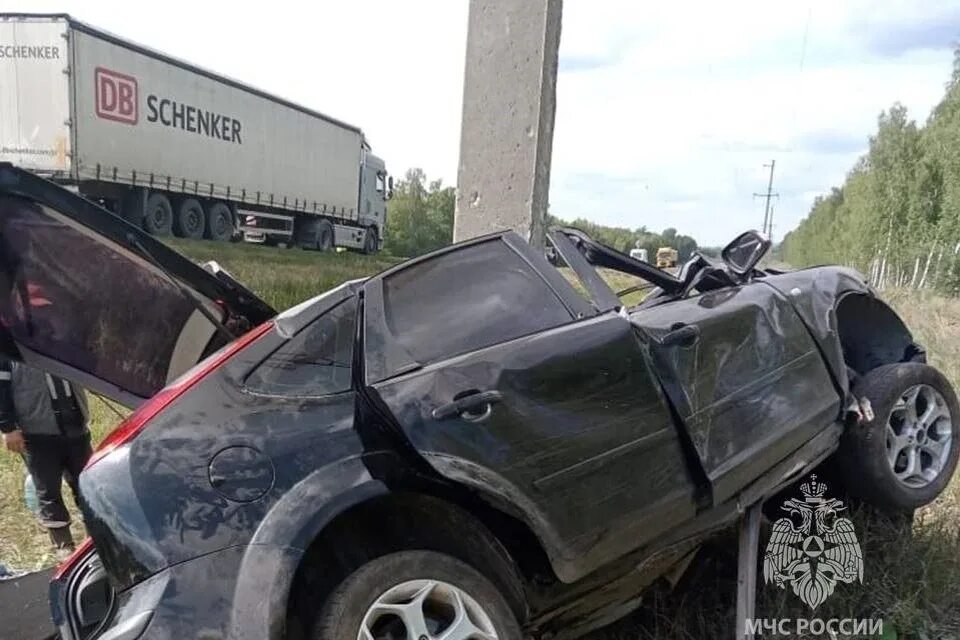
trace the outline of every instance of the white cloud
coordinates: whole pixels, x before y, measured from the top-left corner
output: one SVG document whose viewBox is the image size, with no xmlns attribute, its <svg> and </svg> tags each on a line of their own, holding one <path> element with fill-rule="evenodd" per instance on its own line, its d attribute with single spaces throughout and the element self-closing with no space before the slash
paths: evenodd
<svg viewBox="0 0 960 640">
<path fill-rule="evenodd" d="M 912 1 L 839 3 L 746 1 L 649 3 L 632 0 L 566 0 L 564 10 L 550 211 L 564 217 L 586 216 L 602 223 L 660 229 L 672 225 L 708 244 L 718 244 L 744 228 L 761 224 L 762 203 L 751 195 L 766 188 L 765 162 L 777 158 L 775 235 L 780 237 L 805 215 L 814 196 L 840 183 L 874 130 L 878 113 L 899 99 L 921 121 L 941 95 L 951 67 L 951 45 L 960 35 L 960 0 L 925 3 L 922 13 Z M 30 0 L 29 11 L 66 11 L 99 27 L 278 94 L 362 127 L 394 173 L 416 165 L 451 185 L 456 180 L 468 1 L 464 0 L 394 0 L 246 3 L 166 1 L 147 5 L 117 0 Z M 0 11 L 24 10 L 22 5 L 0 0 Z"/>
<path fill-rule="evenodd" d="M 751 194 L 765 190 L 767 172 L 761 165 L 776 157 L 775 188 L 782 196 L 775 204 L 775 237 L 781 237 L 806 214 L 814 196 L 841 182 L 858 155 L 865 151 L 879 112 L 900 100 L 921 122 L 941 95 L 950 71 L 952 41 L 944 33 L 960 33 L 960 3 L 938 5 L 918 18 L 914 5 L 860 2 L 842 5 L 753 2 L 715 3 L 605 3 L 601 29 L 588 15 L 598 3 L 568 2 L 565 7 L 550 210 L 561 217 L 586 216 L 607 224 L 658 229 L 674 226 L 708 244 L 719 244 L 743 228 L 761 225 L 763 203 Z M 562 61 L 572 54 L 575 60 L 605 60 L 607 64 L 571 68 Z M 630 43 L 611 55 L 610 42 Z"/>
</svg>

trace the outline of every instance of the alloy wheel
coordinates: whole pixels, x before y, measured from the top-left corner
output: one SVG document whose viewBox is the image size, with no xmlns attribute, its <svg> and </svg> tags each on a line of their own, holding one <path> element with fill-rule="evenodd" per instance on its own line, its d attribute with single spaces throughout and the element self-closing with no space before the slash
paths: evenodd
<svg viewBox="0 0 960 640">
<path fill-rule="evenodd" d="M 490 617 L 474 598 L 460 588 L 442 581 L 425 579 L 404 582 L 389 589 L 377 598 L 364 615 L 358 635 L 358 640 L 497 640 L 497 634 Z"/>
<path fill-rule="evenodd" d="M 942 395 L 930 385 L 920 384 L 911 387 L 904 392 L 893 406 L 886 427 L 886 449 L 888 462 L 894 475 L 901 484 L 914 489 L 924 487 L 936 480 L 946 464 L 952 444 L 952 417 L 948 406 Z"/>
</svg>

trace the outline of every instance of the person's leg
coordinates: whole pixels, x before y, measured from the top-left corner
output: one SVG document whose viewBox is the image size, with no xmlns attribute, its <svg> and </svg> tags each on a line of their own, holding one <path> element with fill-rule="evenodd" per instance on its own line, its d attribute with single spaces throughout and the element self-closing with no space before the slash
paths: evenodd
<svg viewBox="0 0 960 640">
<path fill-rule="evenodd" d="M 89 435 L 81 438 L 70 439 L 66 447 L 66 467 L 64 471 L 64 477 L 70 487 L 74 497 L 74 500 L 79 508 L 80 493 L 78 483 L 79 476 L 92 454 L 92 450 Z"/>
<path fill-rule="evenodd" d="M 38 516 L 41 524 L 46 528 L 55 547 L 59 549 L 68 549 L 74 547 L 69 528 L 70 515 L 63 501 L 61 486 L 64 467 L 64 457 L 61 444 L 57 439 L 45 440 L 27 440 L 25 459 L 29 471 L 31 475 L 37 492 L 38 502 Z"/>
</svg>

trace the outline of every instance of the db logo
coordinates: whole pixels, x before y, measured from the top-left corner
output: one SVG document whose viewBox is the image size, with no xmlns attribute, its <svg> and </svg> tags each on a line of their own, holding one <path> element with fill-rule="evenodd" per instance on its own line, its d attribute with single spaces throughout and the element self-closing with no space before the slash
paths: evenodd
<svg viewBox="0 0 960 640">
<path fill-rule="evenodd" d="M 97 117 L 133 125 L 138 122 L 138 88 L 137 81 L 134 77 L 112 71 L 98 66 L 95 71 L 95 97 L 96 113 Z"/>
</svg>

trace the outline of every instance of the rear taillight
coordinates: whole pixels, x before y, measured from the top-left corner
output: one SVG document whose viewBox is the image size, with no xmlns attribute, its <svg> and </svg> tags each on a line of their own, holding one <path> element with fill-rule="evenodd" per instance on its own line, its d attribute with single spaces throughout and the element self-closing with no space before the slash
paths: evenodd
<svg viewBox="0 0 960 640">
<path fill-rule="evenodd" d="M 225 347 L 217 353 L 203 361 L 152 397 L 134 411 L 113 431 L 102 441 L 87 463 L 85 468 L 88 468 L 117 448 L 133 440 L 156 415 L 238 352 L 267 332 L 273 327 L 273 322 L 269 321 L 258 326 Z"/>
<path fill-rule="evenodd" d="M 92 538 L 88 537 L 58 566 L 51 579 L 52 582 L 57 581 L 72 570 L 77 564 L 93 547 L 93 542 Z"/>
</svg>

